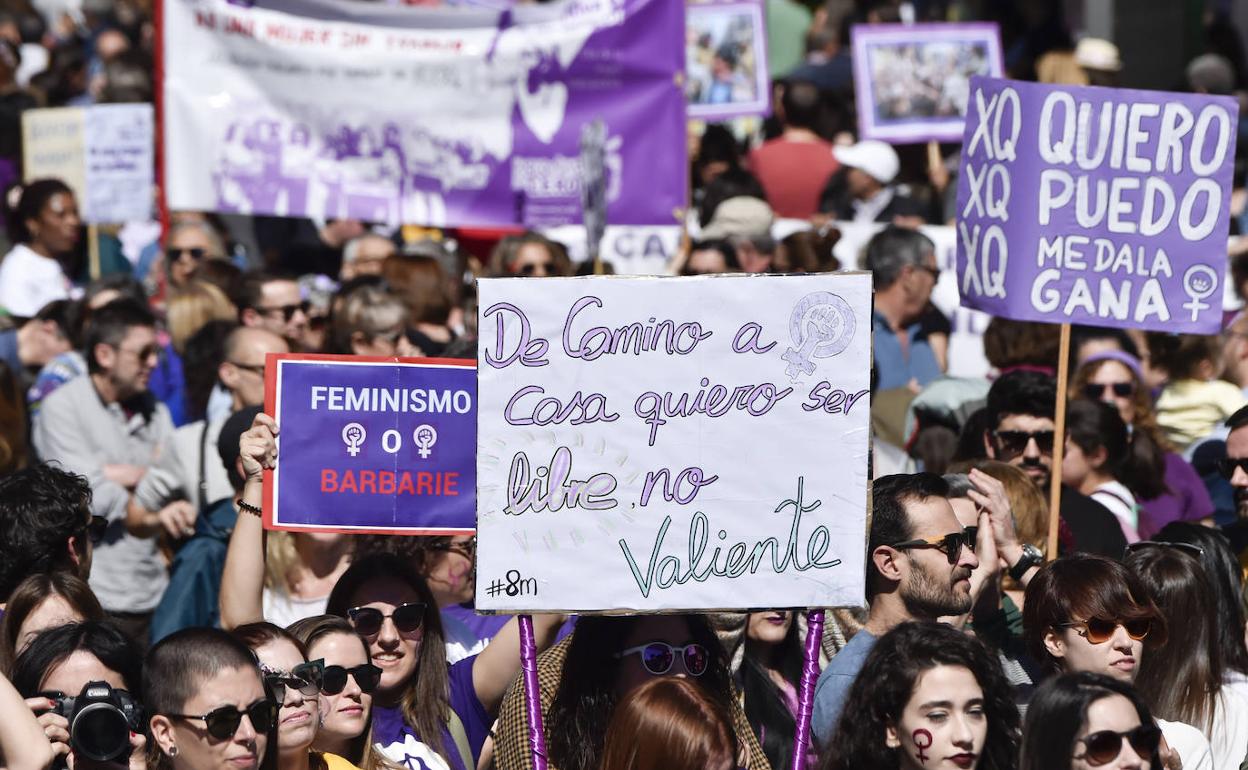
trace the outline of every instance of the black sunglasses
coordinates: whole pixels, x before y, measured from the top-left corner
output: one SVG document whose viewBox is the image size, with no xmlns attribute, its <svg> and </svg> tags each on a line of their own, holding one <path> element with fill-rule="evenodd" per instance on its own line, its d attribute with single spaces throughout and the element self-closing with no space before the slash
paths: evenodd
<svg viewBox="0 0 1248 770">
<path fill-rule="evenodd" d="M 538 266 L 543 268 L 546 274 L 550 275 L 553 269 L 553 263 L 543 263 L 539 264 L 531 263 L 527 263 L 517 268 L 515 272 L 521 275 L 528 276 L 532 276 L 536 274 Z"/>
<path fill-rule="evenodd" d="M 263 313 L 269 313 L 280 312 L 286 322 L 290 322 L 297 312 L 303 312 L 305 316 L 309 316 L 309 311 L 311 307 L 311 303 L 307 301 L 276 307 L 260 307 L 256 309 Z"/>
<path fill-rule="evenodd" d="M 950 565 L 955 565 L 959 558 L 963 546 L 974 553 L 975 537 L 965 531 L 927 538 L 915 539 L 889 545 L 894 549 L 903 550 L 913 548 L 935 548 L 945 553 Z"/>
<path fill-rule="evenodd" d="M 392 614 L 388 615 L 373 607 L 356 607 L 348 610 L 348 618 L 359 635 L 366 637 L 372 637 L 378 635 L 386 618 L 391 618 L 399 633 L 411 633 L 421 628 L 423 624 L 426 606 L 424 603 L 407 603 L 395 608 Z"/>
<path fill-rule="evenodd" d="M 1248 458 L 1228 458 L 1218 459 L 1217 466 L 1219 472 L 1225 479 L 1230 480 L 1234 475 L 1236 468 L 1242 469 L 1248 474 Z"/>
<path fill-rule="evenodd" d="M 92 515 L 86 527 L 87 537 L 93 545 L 98 544 L 102 541 L 105 536 L 109 523 L 107 519 L 103 516 L 97 515 Z"/>
<path fill-rule="evenodd" d="M 1030 441 L 1035 440 L 1039 451 L 1043 454 L 1051 454 L 1054 446 L 1055 432 L 1051 430 L 1031 432 L 1023 431 L 1008 431 L 998 430 L 993 433 L 999 452 L 1004 456 L 997 459 L 1008 460 L 1024 453 Z"/>
<path fill-rule="evenodd" d="M 169 714 L 165 715 L 172 718 L 204 721 L 209 736 L 219 740 L 227 740 L 233 737 L 237 731 L 244 715 L 248 717 L 255 731 L 266 735 L 274 729 L 278 712 L 278 704 L 268 699 L 255 701 L 243 711 L 230 706 L 224 706 L 202 715 Z"/>
<path fill-rule="evenodd" d="M 1120 755 L 1124 738 L 1129 743 L 1136 754 L 1143 760 L 1149 762 L 1158 749 L 1161 735 L 1160 729 L 1153 724 L 1139 726 L 1129 731 L 1119 732 L 1109 730 L 1099 731 L 1077 740 L 1086 746 L 1084 755 L 1073 758 L 1082 759 L 1092 766 L 1104 765 L 1114 760 Z"/>
<path fill-rule="evenodd" d="M 166 249 L 166 254 L 171 262 L 176 261 L 184 254 L 188 254 L 196 261 L 200 261 L 205 257 L 207 253 L 205 249 L 197 247 L 191 248 L 177 248 L 171 247 Z"/>
<path fill-rule="evenodd" d="M 1084 385 L 1083 390 L 1086 397 L 1093 400 L 1101 400 L 1104 396 L 1106 389 L 1112 389 L 1113 394 L 1118 397 L 1125 398 L 1129 397 L 1135 393 L 1135 385 L 1130 382 L 1116 382 L 1114 383 L 1088 383 Z"/>
<path fill-rule="evenodd" d="M 284 702 L 287 688 L 296 690 L 306 697 L 314 697 L 320 692 L 323 672 L 324 668 L 323 659 L 318 659 L 294 667 L 289 673 L 261 665 L 265 683 L 269 686 L 275 700 L 279 703 Z"/>
<path fill-rule="evenodd" d="M 1154 547 L 1173 548 L 1184 552 L 1197 558 L 1202 558 L 1204 554 L 1203 548 L 1192 544 L 1166 541 L 1147 540 L 1128 544 L 1123 555 L 1145 548 Z"/>
<path fill-rule="evenodd" d="M 350 668 L 334 665 L 324 667 L 321 681 L 321 692 L 327 695 L 336 695 L 344 690 L 349 676 L 354 678 L 361 692 L 367 694 L 373 692 L 379 683 L 382 669 L 372 664 L 361 664 Z"/>
</svg>

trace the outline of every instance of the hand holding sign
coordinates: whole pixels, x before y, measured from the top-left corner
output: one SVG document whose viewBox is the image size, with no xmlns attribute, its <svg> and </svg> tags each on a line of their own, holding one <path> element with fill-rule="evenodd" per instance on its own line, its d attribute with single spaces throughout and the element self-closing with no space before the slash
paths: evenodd
<svg viewBox="0 0 1248 770">
<path fill-rule="evenodd" d="M 240 439 L 240 457 L 243 463 L 244 473 L 248 483 L 257 482 L 262 480 L 264 470 L 276 467 L 277 452 L 276 445 L 276 437 L 279 431 L 277 423 L 268 414 L 260 413 L 256 415 L 251 428 L 244 433 Z"/>
</svg>

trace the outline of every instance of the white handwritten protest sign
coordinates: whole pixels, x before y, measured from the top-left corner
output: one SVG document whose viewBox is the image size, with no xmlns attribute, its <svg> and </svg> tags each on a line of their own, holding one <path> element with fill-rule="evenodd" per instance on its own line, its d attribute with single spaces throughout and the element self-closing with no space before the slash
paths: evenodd
<svg viewBox="0 0 1248 770">
<path fill-rule="evenodd" d="M 971 80 L 971 111 L 967 119 L 958 194 L 958 273 L 963 304 L 994 314 L 1021 320 L 1079 323 L 1207 334 L 1221 329 L 1221 283 L 1225 269 L 1238 106 L 1233 98 L 1117 89 L 1047 85 L 978 77 Z"/>
<path fill-rule="evenodd" d="M 50 177 L 62 179 L 74 190 L 83 220 L 89 223 L 118 223 L 151 218 L 154 200 L 154 116 L 152 106 L 145 104 L 110 104 L 87 107 L 29 110 L 23 114 L 23 138 L 24 170 L 26 180 Z"/>
<path fill-rule="evenodd" d="M 861 605 L 864 599 L 871 303 L 870 275 L 852 273 L 831 275 L 669 278 L 497 279 L 480 282 L 477 608 L 498 611 L 695 610 L 721 608 Z"/>
</svg>

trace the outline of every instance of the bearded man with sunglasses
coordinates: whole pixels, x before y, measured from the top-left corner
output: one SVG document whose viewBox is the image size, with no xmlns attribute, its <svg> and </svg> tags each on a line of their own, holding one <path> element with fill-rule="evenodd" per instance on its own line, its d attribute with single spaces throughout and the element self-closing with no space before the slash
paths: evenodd
<svg viewBox="0 0 1248 770">
<path fill-rule="evenodd" d="M 823 670 L 817 684 L 812 729 L 824 747 L 833 735 L 848 693 L 876 639 L 901 623 L 914 620 L 934 621 L 941 617 L 963 615 L 971 610 L 971 572 L 980 565 L 974 551 L 974 538 L 964 530 L 948 500 L 949 486 L 942 477 L 929 473 L 890 475 L 875 479 L 872 485 L 873 512 L 868 547 L 866 594 L 869 604 L 868 622 Z"/>
<path fill-rule="evenodd" d="M 997 379 L 989 390 L 986 409 L 988 429 L 984 432 L 983 441 L 986 457 L 1019 467 L 1047 495 L 1050 487 L 1055 431 L 1054 418 L 1057 394 L 1053 378 L 1036 371 L 1013 371 Z M 1065 531 L 1062 545 L 1068 550 L 1088 552 L 1119 559 L 1126 546 L 1126 540 L 1114 515 L 1102 505 L 1069 487 L 1063 486 L 1060 505 L 1061 526 Z M 1012 570 L 1019 565 L 1010 564 Z"/>
<path fill-rule="evenodd" d="M 154 316 L 145 306 L 131 299 L 118 299 L 95 311 L 84 333 L 88 375 L 70 381 L 47 397 L 33 423 L 32 442 L 40 457 L 87 478 L 92 490 L 91 511 L 109 521 L 104 537 L 96 547 L 89 583 L 113 621 L 145 648 L 150 620 L 168 582 L 167 569 L 154 539 L 136 537 L 125 529 L 128 498 L 151 466 L 172 448 L 174 428 L 168 409 L 147 388 L 159 356 Z"/>
</svg>

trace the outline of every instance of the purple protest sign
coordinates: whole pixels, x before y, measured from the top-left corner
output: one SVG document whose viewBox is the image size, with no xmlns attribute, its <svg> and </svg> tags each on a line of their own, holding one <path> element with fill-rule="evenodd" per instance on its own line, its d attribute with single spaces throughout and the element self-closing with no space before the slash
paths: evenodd
<svg viewBox="0 0 1248 770">
<path fill-rule="evenodd" d="M 223 0 L 164 0 L 164 134 L 169 207 L 181 209 L 448 226 L 556 225 L 581 222 L 579 141 L 583 124 L 603 122 L 608 218 L 612 224 L 675 224 L 687 198 L 684 68 L 684 4 L 675 0 L 578 0 L 497 10 L 478 7 L 423 8 L 339 0 L 274 0 L 244 8 Z"/>
<path fill-rule="evenodd" d="M 450 359 L 404 359 L 349 356 L 271 354 L 266 362 L 266 412 L 275 418 L 280 428 L 277 466 L 265 479 L 265 528 L 383 534 L 458 534 L 475 532 L 476 371 L 474 362 Z"/>
<path fill-rule="evenodd" d="M 958 193 L 958 271 L 962 305 L 1014 319 L 1199 333 L 1218 332 L 1221 321 L 1221 288 L 1226 262 L 1231 180 L 1238 107 L 1232 98 L 1092 87 L 1053 86 L 977 77 L 972 82 Z"/>
</svg>

